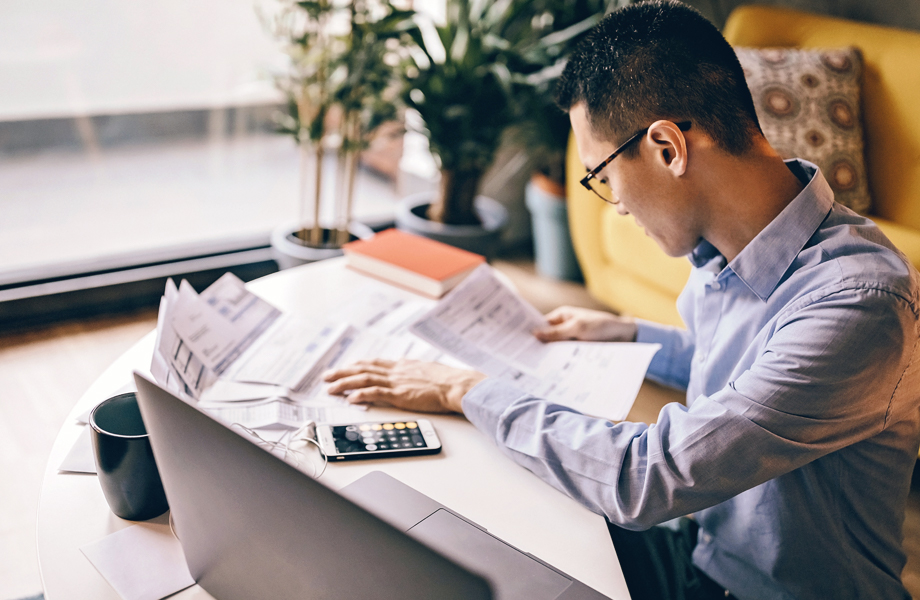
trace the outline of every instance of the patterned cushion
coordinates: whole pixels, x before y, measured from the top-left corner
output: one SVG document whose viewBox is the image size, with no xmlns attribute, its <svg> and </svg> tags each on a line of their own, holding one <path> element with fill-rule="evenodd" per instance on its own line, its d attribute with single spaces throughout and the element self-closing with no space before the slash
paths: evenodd
<svg viewBox="0 0 920 600">
<path fill-rule="evenodd" d="M 768 141 L 785 158 L 801 157 L 818 165 L 833 189 L 838 202 L 860 213 L 867 213 L 871 206 L 864 155 L 863 133 L 860 104 L 861 53 L 855 48 L 812 50 L 785 48 L 735 48 L 745 73 L 762 129 Z"/>
</svg>

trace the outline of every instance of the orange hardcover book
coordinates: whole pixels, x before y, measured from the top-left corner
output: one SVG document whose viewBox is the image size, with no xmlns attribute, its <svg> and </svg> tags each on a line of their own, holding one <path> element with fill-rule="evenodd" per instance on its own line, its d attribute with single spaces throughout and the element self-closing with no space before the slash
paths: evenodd
<svg viewBox="0 0 920 600">
<path fill-rule="evenodd" d="M 372 239 L 352 241 L 342 246 L 349 266 L 363 273 L 433 298 L 439 298 L 463 280 L 468 274 L 485 261 L 485 257 L 443 243 L 394 229 L 390 229 L 377 233 Z"/>
</svg>

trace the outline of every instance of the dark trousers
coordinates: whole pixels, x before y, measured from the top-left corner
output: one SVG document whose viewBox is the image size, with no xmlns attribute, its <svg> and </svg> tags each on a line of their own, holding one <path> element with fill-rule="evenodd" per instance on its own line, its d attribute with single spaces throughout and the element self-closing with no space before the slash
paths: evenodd
<svg viewBox="0 0 920 600">
<path fill-rule="evenodd" d="M 721 600 L 735 598 L 691 563 L 691 556 L 697 541 L 698 525 L 691 519 L 682 517 L 676 530 L 663 526 L 653 527 L 646 531 L 630 531 L 609 523 L 608 527 L 632 600 Z"/>
</svg>

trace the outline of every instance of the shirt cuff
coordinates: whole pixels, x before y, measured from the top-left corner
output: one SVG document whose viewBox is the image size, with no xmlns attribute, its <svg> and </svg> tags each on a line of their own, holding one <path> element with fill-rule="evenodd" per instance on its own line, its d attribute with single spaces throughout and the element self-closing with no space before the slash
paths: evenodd
<svg viewBox="0 0 920 600">
<path fill-rule="evenodd" d="M 646 375 L 649 379 L 662 384 L 680 389 L 685 389 L 687 384 L 685 380 L 688 376 L 680 366 L 681 362 L 678 357 L 686 349 L 683 337 L 687 335 L 685 331 L 672 326 L 665 325 L 637 318 L 635 321 L 637 328 L 636 342 L 661 344 L 661 348 L 654 356 L 650 362 Z"/>
<path fill-rule="evenodd" d="M 479 430 L 485 433 L 495 441 L 499 420 L 508 407 L 518 400 L 530 396 L 525 392 L 506 382 L 492 378 L 487 378 L 476 385 L 463 397 L 461 407 L 466 418 Z"/>
</svg>

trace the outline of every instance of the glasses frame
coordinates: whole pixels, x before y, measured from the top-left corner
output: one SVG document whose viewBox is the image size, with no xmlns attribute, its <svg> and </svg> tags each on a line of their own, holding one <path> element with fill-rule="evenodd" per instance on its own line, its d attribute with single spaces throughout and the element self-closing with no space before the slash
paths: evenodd
<svg viewBox="0 0 920 600">
<path fill-rule="evenodd" d="M 593 169 L 592 169 L 580 180 L 580 184 L 585 188 L 593 193 L 605 202 L 612 204 L 618 204 L 618 201 L 609 200 L 605 198 L 590 185 L 590 181 L 597 178 L 597 175 L 631 144 L 646 134 L 651 126 L 649 126 L 637 132 L 631 136 L 614 150 L 605 160 Z M 682 121 L 674 123 L 682 132 L 691 129 L 692 121 Z"/>
</svg>

